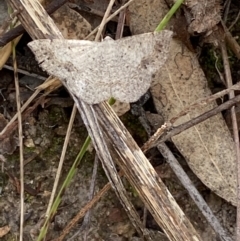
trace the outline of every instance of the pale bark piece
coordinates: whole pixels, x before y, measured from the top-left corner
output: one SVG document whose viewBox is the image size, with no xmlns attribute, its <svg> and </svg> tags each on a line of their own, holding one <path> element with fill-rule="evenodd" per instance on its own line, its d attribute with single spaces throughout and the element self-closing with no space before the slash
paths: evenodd
<svg viewBox="0 0 240 241">
<path fill-rule="evenodd" d="M 191 128 L 172 138 L 174 143 L 185 158 L 191 168 L 204 184 L 217 194 L 234 205 L 236 205 L 236 192 L 237 188 L 236 177 L 236 157 L 234 148 L 235 146 L 228 128 L 221 114 L 219 114 Z M 179 42 L 172 40 L 170 48 L 171 50 L 167 61 L 161 72 L 157 73 L 151 87 L 151 93 L 152 93 L 157 111 L 163 115 L 165 120 L 169 120 L 177 115 L 182 110 L 194 102 L 198 99 L 211 95 L 211 93 L 207 85 L 207 81 L 195 55 L 186 48 L 182 51 L 182 46 Z M 173 125 L 178 125 L 187 121 L 215 107 L 215 102 L 204 107 L 198 108 L 189 114 L 177 120 Z"/>
<path fill-rule="evenodd" d="M 99 42 L 72 40 L 36 40 L 28 44 L 30 48 L 34 53 L 41 67 L 50 74 L 56 76 L 66 83 L 72 93 L 77 97 L 90 104 L 99 103 L 112 97 L 123 102 L 135 102 L 149 89 L 153 76 L 166 61 L 169 49 L 169 44 L 172 36 L 172 32 L 166 30 L 159 33 L 148 33 L 125 38 L 116 41 L 110 40 Z"/>
</svg>

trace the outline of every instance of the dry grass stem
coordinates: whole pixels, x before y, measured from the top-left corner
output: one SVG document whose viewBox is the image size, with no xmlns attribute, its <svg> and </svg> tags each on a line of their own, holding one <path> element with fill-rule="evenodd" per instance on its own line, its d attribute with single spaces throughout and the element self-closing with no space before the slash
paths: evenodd
<svg viewBox="0 0 240 241">
<path fill-rule="evenodd" d="M 131 4 L 134 0 L 130 0 L 126 3 L 116 11 L 112 14 L 106 19 L 105 24 L 111 20 L 115 17 L 123 10 Z M 84 39 L 88 39 L 98 31 L 98 27 L 97 27 Z"/>
<path fill-rule="evenodd" d="M 63 165 L 63 164 L 65 157 L 71 133 L 72 128 L 77 111 L 77 108 L 75 104 L 74 104 L 70 119 L 67 130 L 66 135 L 64 140 L 64 144 L 62 149 L 61 156 L 59 162 L 57 171 L 53 187 L 49 201 L 47 210 L 45 216 L 45 217 L 49 217 L 51 208 L 53 203 L 55 194 L 57 190 L 58 185 L 60 178 Z"/>
<path fill-rule="evenodd" d="M 19 84 L 19 80 L 17 70 L 17 64 L 15 47 L 14 42 L 12 43 L 13 57 L 14 76 L 16 95 L 18 124 L 18 131 L 19 145 L 19 149 L 20 169 L 20 211 L 21 209 L 20 218 L 20 236 L 18 240 L 23 241 L 23 235 L 24 219 L 24 215 L 25 211 L 24 206 L 24 166 L 23 147 L 23 136 L 22 123 L 21 108 L 20 95 Z"/>
</svg>

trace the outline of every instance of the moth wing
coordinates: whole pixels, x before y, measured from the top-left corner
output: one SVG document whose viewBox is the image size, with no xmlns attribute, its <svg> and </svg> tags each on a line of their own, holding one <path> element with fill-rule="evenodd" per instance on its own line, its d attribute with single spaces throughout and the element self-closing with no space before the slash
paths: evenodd
<svg viewBox="0 0 240 241">
<path fill-rule="evenodd" d="M 148 33 L 125 38 L 115 41 L 107 41 L 99 42 L 92 46 L 91 51 L 86 51 L 81 55 L 77 57 L 78 68 L 80 71 L 81 78 L 78 79 L 80 85 L 84 84 L 96 98 L 96 100 L 101 98 L 101 93 L 105 93 L 108 98 L 113 97 L 124 102 L 132 102 L 136 101 L 149 89 L 153 75 L 165 62 L 167 58 L 167 54 L 169 49 L 169 45 L 172 32 L 168 31 L 163 31 L 160 33 Z"/>
<path fill-rule="evenodd" d="M 96 44 L 91 41 L 79 40 L 66 40 L 56 39 L 52 40 L 45 39 L 35 40 L 29 43 L 28 45 L 35 55 L 36 59 L 40 65 L 44 70 L 50 74 L 58 77 L 65 80 L 68 75 L 69 70 L 68 69 L 66 74 L 64 68 L 64 63 L 74 62 L 74 56 L 79 56 L 86 52 L 91 50 L 92 46 Z M 60 72 L 59 67 L 61 70 Z"/>
<path fill-rule="evenodd" d="M 34 53 L 41 67 L 49 73 L 58 77 L 62 80 L 67 82 L 70 91 L 77 96 L 90 104 L 97 103 L 112 97 L 124 102 L 134 102 L 144 94 L 150 86 L 152 78 L 152 74 L 165 62 L 171 35 L 171 31 L 163 31 L 160 33 L 151 33 L 138 35 L 114 41 L 110 41 L 96 42 L 80 40 L 37 40 L 29 43 L 29 46 Z"/>
<path fill-rule="evenodd" d="M 152 80 L 152 76 L 165 62 L 167 58 L 167 53 L 169 49 L 169 44 L 172 33 L 169 31 L 164 31 L 160 33 L 148 33 L 125 38 L 114 41 L 106 41 L 101 43 L 98 50 L 99 58 L 101 58 L 102 67 L 106 76 L 102 76 L 108 83 L 110 90 L 110 95 L 119 100 L 125 102 L 133 102 L 138 100 L 149 88 Z"/>
<path fill-rule="evenodd" d="M 125 63 L 125 65 L 121 66 L 121 75 L 115 76 L 118 77 L 117 83 L 112 89 L 112 95 L 117 99 L 126 102 L 134 102 L 138 100 L 150 87 L 153 76 L 164 64 L 166 62 L 169 50 L 172 35 L 171 31 L 166 30 L 158 33 L 149 33 L 138 35 L 133 36 L 129 38 L 120 39 L 118 43 L 118 49 L 120 53 L 119 58 L 121 63 Z"/>
</svg>

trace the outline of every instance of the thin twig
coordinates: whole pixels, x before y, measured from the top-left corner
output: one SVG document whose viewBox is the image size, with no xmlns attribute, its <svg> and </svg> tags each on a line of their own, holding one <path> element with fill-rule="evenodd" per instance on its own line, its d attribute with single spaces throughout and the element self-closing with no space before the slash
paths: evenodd
<svg viewBox="0 0 240 241">
<path fill-rule="evenodd" d="M 238 22 L 240 15 L 240 11 L 239 11 L 236 18 L 235 19 L 229 27 L 228 29 L 230 32 L 231 29 L 231 27 L 232 29 L 234 25 Z"/>
<path fill-rule="evenodd" d="M 97 36 L 96 34 L 95 41 L 99 41 L 100 37 L 100 36 L 102 33 L 103 29 L 105 26 L 107 22 L 107 18 L 108 18 L 110 13 L 112 9 L 112 7 L 115 2 L 115 0 L 111 0 L 110 3 L 109 3 L 104 15 L 104 16 L 98 29 Z"/>
<path fill-rule="evenodd" d="M 220 98 L 225 95 L 229 93 L 230 91 L 235 90 L 240 90 L 240 82 L 236 84 L 231 86 L 232 87 L 223 90 L 214 94 L 213 95 L 198 99 L 198 100 L 189 106 L 184 109 L 184 110 L 179 113 L 169 121 L 169 122 L 173 124 L 176 120 L 183 116 L 187 114 L 191 111 L 208 104 L 209 103 L 216 100 L 216 99 Z"/>
<path fill-rule="evenodd" d="M 46 79 L 47 78 L 40 75 L 33 73 L 29 73 L 31 72 L 21 69 L 17 69 L 17 72 L 31 77 L 41 79 L 39 80 L 43 80 L 45 81 Z M 4 66 L 3 64 L 3 68 L 13 71 L 13 67 L 9 65 L 5 64 Z"/>
<path fill-rule="evenodd" d="M 160 143 L 164 142 L 169 139 L 178 134 L 196 125 L 213 116 L 221 112 L 222 111 L 227 109 L 233 106 L 237 103 L 240 102 L 240 95 L 239 95 L 234 98 L 228 101 L 197 117 L 182 124 L 175 127 L 172 127 L 172 126 L 171 122 L 167 122 L 160 128 L 160 132 L 159 130 L 143 145 L 142 150 L 144 152 L 157 145 Z"/>
<path fill-rule="evenodd" d="M 200 123 L 209 118 L 235 105 L 236 103 L 240 102 L 240 95 L 239 95 L 234 98 L 230 100 L 211 110 L 187 122 L 176 127 L 175 127 L 165 135 L 159 140 L 161 142 L 165 141 L 174 136 L 182 132 L 182 131 L 186 130 L 195 125 Z"/>
<path fill-rule="evenodd" d="M 169 149 L 165 143 L 162 143 L 157 146 L 158 149 L 171 167 L 171 168 L 174 172 L 182 184 L 188 192 L 190 196 L 197 206 L 209 223 L 219 237 L 221 241 L 233 241 L 227 234 L 226 232 L 221 225 L 216 217 L 211 210 L 208 205 L 203 198 L 185 172 L 173 154 Z"/>
<path fill-rule="evenodd" d="M 102 17 L 104 16 L 104 12 L 98 10 L 90 7 L 91 6 L 87 6 L 80 3 L 77 4 L 73 3 L 67 3 L 68 7 L 81 14 L 81 12 L 85 12 L 89 14 L 92 14 L 97 16 Z M 117 22 L 117 18 L 114 18 L 113 21 Z"/>
<path fill-rule="evenodd" d="M 225 9 L 223 19 L 224 23 L 228 22 L 227 21 L 227 19 L 230 7 L 231 3 L 231 0 L 226 0 L 228 1 L 225 1 L 224 7 Z"/>
<path fill-rule="evenodd" d="M 54 241 L 62 241 L 64 238 L 75 225 L 87 212 L 87 211 L 91 209 L 107 191 L 111 188 L 111 184 L 109 183 L 108 183 L 97 193 L 91 201 L 87 203 L 71 221 L 64 229 L 61 234 L 57 239 L 51 240 Z"/>
<path fill-rule="evenodd" d="M 238 127 L 235 109 L 234 105 L 231 109 L 231 116 L 232 120 L 233 132 L 234 139 L 236 152 L 237 164 L 237 220 L 236 237 L 236 241 L 240 241 L 240 155 L 239 142 Z M 229 61 L 228 60 L 228 56 L 225 42 L 221 42 L 220 45 L 223 61 L 227 86 L 228 88 L 232 86 L 232 79 Z M 229 99 L 233 99 L 235 95 L 234 91 L 229 92 Z"/>
<path fill-rule="evenodd" d="M 227 28 L 224 22 L 221 19 L 221 24 L 224 31 L 225 39 L 229 47 L 234 53 L 239 60 L 240 58 L 240 47 L 238 43 Z"/>
<path fill-rule="evenodd" d="M 129 0 L 128 2 L 121 7 L 107 18 L 105 24 L 111 20 L 115 17 L 124 9 L 130 5 L 134 0 Z M 95 28 L 85 39 L 88 39 L 98 31 L 99 26 Z"/>
<path fill-rule="evenodd" d="M 118 20 L 117 28 L 115 38 L 115 40 L 122 38 L 123 31 L 124 29 L 124 25 L 126 17 L 126 9 L 124 9 L 124 10 L 120 12 Z"/>
</svg>

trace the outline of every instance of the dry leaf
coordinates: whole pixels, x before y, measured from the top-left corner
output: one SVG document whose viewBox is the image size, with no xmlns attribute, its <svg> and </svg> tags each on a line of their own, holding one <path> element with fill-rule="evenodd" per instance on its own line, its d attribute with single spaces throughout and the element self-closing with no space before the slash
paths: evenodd
<svg viewBox="0 0 240 241">
<path fill-rule="evenodd" d="M 88 21 L 84 18 L 77 12 L 68 7 L 68 4 L 66 3 L 51 15 L 51 16 L 59 30 L 60 30 L 65 39 L 84 39 L 91 31 L 91 26 Z M 43 1 L 42 5 L 45 6 L 45 7 L 51 3 L 51 0 L 41 0 Z"/>
<path fill-rule="evenodd" d="M 174 143 L 185 158 L 191 168 L 204 184 L 217 194 L 236 206 L 236 189 L 237 185 L 236 180 L 236 158 L 233 140 L 226 124 L 221 115 L 221 113 L 191 128 L 172 138 Z M 157 111 L 163 115 L 165 120 L 169 120 L 182 110 L 200 98 L 211 95 L 207 85 L 207 81 L 195 55 L 187 49 L 184 50 L 184 54 L 181 54 L 182 48 L 181 44 L 173 39 L 171 44 L 169 58 L 166 63 L 165 68 L 157 75 L 151 88 L 152 93 Z M 176 121 L 175 125 L 178 125 L 191 119 L 215 107 L 215 102 L 199 109 L 197 109 L 188 115 L 181 118 Z"/>
<path fill-rule="evenodd" d="M 53 15 L 52 17 L 55 23 L 63 35 L 65 39 L 84 39 L 91 31 L 91 25 L 78 13 L 67 6 L 65 5 L 64 5 L 56 11 Z"/>
<path fill-rule="evenodd" d="M 209 1 L 203 0 L 187 0 L 185 3 L 190 10 L 192 15 L 192 19 L 193 19 L 188 28 L 189 32 L 190 33 L 194 35 L 195 34 L 205 33 L 210 31 L 220 22 L 221 18 L 221 11 L 220 0 L 213 0 Z"/>
<path fill-rule="evenodd" d="M 213 191 L 236 206 L 236 157 L 233 140 L 230 134 L 225 122 L 220 114 L 174 137 L 173 141 L 185 158 L 191 168 L 200 179 Z M 166 121 L 173 117 L 185 107 L 196 101 L 199 98 L 210 95 L 211 93 L 207 86 L 207 81 L 195 55 L 185 48 L 182 55 L 182 46 L 180 42 L 172 41 L 170 48 L 170 53 L 166 64 L 166 68 L 157 75 L 151 89 L 157 110 L 159 114 L 163 114 Z M 154 4 L 153 6 L 145 0 L 140 0 L 131 4 L 130 11 L 130 28 L 134 30 L 133 34 L 137 34 L 150 31 L 158 25 L 155 19 L 159 19 L 156 15 L 162 16 L 161 12 Z M 179 124 L 216 106 L 216 104 L 212 104 L 200 110 L 196 110 L 191 116 L 187 116 L 180 119 L 177 124 Z M 143 5 L 145 10 L 136 16 L 136 10 L 139 5 Z M 141 28 L 135 28 L 136 21 L 139 21 Z M 158 4 L 164 4 L 164 0 L 158 2 Z M 155 0 L 151 2 L 156 4 Z"/>
</svg>

